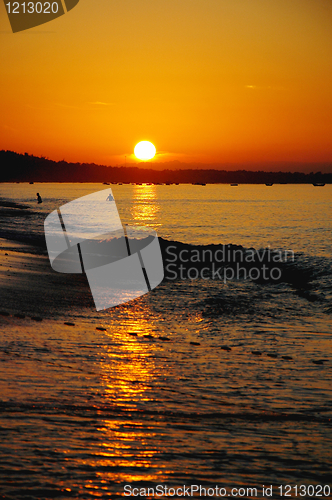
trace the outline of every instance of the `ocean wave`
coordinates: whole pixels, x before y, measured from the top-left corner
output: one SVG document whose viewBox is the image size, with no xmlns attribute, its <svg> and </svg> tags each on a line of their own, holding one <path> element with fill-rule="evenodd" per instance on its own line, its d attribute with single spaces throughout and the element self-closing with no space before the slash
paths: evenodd
<svg viewBox="0 0 332 500">
<path fill-rule="evenodd" d="M 188 280 L 215 280 L 225 284 L 230 281 L 238 281 L 248 280 L 259 285 L 276 285 L 284 283 L 291 286 L 297 296 L 313 304 L 320 304 L 324 307 L 326 312 L 330 313 L 332 308 L 331 302 L 332 294 L 332 259 L 327 257 L 312 256 L 283 249 L 259 248 L 247 248 L 234 243 L 222 244 L 208 244 L 198 245 L 159 237 L 164 266 L 165 281 Z M 29 205 L 9 200 L 0 199 L 0 237 L 34 247 L 33 253 L 47 254 L 43 223 L 45 216 L 42 212 L 33 210 Z M 100 242 L 100 251 L 107 259 L 109 240 L 104 238 Z M 15 250 L 26 252 L 24 247 Z"/>
<path fill-rule="evenodd" d="M 197 245 L 159 237 L 160 244 L 164 265 L 165 279 L 173 281 L 177 279 L 214 279 L 223 281 L 248 279 L 262 285 L 273 283 L 287 283 L 294 286 L 298 295 L 311 302 L 325 300 L 324 295 L 332 294 L 332 259 L 325 257 L 312 256 L 281 249 L 262 248 L 258 249 L 245 247 L 234 244 L 213 244 Z M 6 227 L 0 229 L 0 237 L 6 239 L 36 247 L 36 251 L 45 254 L 47 250 L 45 238 L 43 231 L 34 232 Z M 101 240 L 103 252 L 107 252 L 107 244 L 109 240 Z M 183 271 L 181 276 L 179 270 Z"/>
<path fill-rule="evenodd" d="M 178 269 L 182 269 L 182 276 L 192 279 L 198 276 L 203 279 L 219 279 L 225 283 L 235 279 L 239 281 L 249 279 L 261 285 L 286 283 L 294 287 L 297 294 L 311 302 L 325 301 L 332 292 L 332 260 L 325 257 L 308 256 L 302 253 L 296 253 L 278 249 L 263 248 L 259 249 L 249 248 L 233 244 L 192 245 L 181 242 L 167 240 L 159 238 L 163 256 L 166 279 L 174 279 L 179 277 Z"/>
</svg>

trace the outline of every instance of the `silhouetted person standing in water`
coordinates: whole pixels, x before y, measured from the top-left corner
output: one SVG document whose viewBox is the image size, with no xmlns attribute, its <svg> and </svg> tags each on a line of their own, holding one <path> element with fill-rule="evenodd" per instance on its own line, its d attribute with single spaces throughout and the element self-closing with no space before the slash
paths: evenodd
<svg viewBox="0 0 332 500">
<path fill-rule="evenodd" d="M 37 198 L 37 202 L 38 204 L 42 203 L 42 199 L 39 193 L 36 194 Z"/>
</svg>

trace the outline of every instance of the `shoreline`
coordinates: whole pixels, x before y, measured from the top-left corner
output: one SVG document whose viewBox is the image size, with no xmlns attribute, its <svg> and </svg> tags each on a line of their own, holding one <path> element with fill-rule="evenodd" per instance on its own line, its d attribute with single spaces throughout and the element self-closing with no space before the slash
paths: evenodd
<svg viewBox="0 0 332 500">
<path fill-rule="evenodd" d="M 0 272 L 1 310 L 14 314 L 20 314 L 45 317 L 46 310 L 48 318 L 63 317 L 72 309 L 88 307 L 93 307 L 92 299 L 85 275 L 70 275 L 70 281 L 67 275 L 56 272 L 51 268 L 47 254 L 42 253 L 33 246 L 15 241 L 0 238 Z"/>
</svg>

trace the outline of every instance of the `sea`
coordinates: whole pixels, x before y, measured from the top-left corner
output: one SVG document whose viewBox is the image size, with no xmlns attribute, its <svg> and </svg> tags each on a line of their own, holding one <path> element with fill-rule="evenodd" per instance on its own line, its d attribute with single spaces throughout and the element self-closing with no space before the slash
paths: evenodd
<svg viewBox="0 0 332 500">
<path fill-rule="evenodd" d="M 0 237 L 5 244 L 1 252 L 0 363 L 0 499 L 34 499 L 185 498 L 332 498 L 332 327 L 332 185 L 321 186 L 284 184 L 264 185 L 154 185 L 67 183 L 0 183 Z M 51 267 L 45 246 L 44 221 L 48 214 L 74 199 L 111 187 L 122 224 L 151 227 L 158 233 L 163 252 L 165 278 L 155 289 L 137 299 L 103 311 L 97 312 L 85 276 L 56 273 Z M 239 248 L 250 258 L 240 273 L 220 257 Z M 44 203 L 37 205 L 36 192 L 40 194 Z M 262 263 L 267 264 L 264 277 Z"/>
</svg>

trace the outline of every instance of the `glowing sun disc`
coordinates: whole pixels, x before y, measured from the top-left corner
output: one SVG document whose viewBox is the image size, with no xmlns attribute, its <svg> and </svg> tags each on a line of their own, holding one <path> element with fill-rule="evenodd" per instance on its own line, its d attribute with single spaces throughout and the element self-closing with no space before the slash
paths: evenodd
<svg viewBox="0 0 332 500">
<path fill-rule="evenodd" d="M 140 160 L 148 160 L 152 159 L 155 155 L 156 153 L 156 149 L 154 145 L 151 142 L 147 141 L 141 141 L 135 146 L 134 151 L 135 156 Z"/>
</svg>

